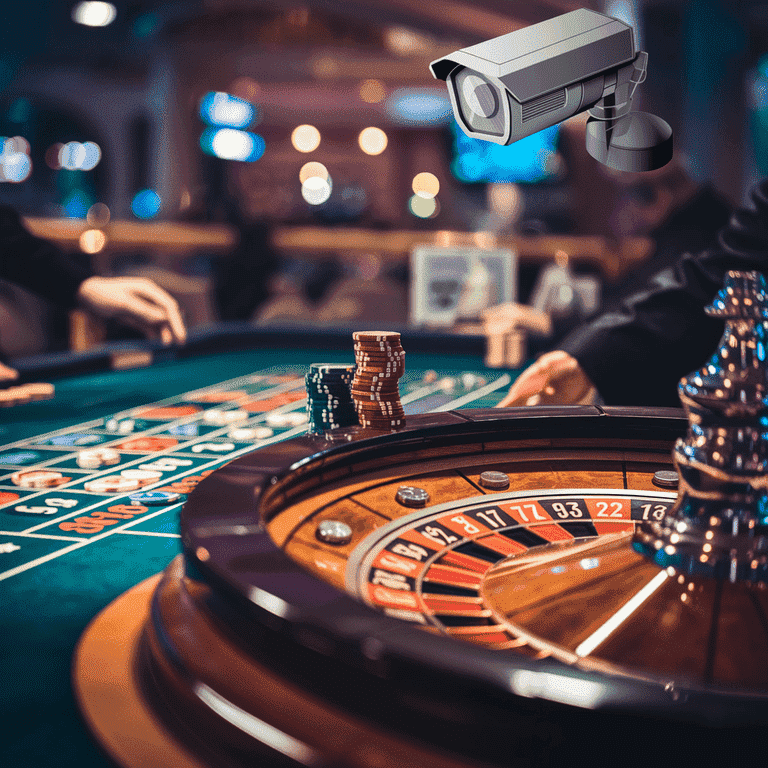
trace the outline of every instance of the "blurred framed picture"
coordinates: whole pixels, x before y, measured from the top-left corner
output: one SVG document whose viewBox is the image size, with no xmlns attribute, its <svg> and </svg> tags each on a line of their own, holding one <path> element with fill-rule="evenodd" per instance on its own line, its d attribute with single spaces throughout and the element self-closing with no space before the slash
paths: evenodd
<svg viewBox="0 0 768 768">
<path fill-rule="evenodd" d="M 516 296 L 517 255 L 509 249 L 486 250 L 482 249 L 453 247 L 446 248 L 430 247 L 418 247 L 412 252 L 409 318 L 411 326 L 449 327 L 459 320 L 479 318 L 484 309 L 501 303 L 514 301 Z"/>
</svg>

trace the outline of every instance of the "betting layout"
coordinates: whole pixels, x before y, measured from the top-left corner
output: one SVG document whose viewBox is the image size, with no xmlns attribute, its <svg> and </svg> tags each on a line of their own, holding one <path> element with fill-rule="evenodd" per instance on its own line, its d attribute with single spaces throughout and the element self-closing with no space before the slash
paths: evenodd
<svg viewBox="0 0 768 768">
<path fill-rule="evenodd" d="M 0 447 L 0 581 L 52 560 L 72 550 L 115 533 L 136 532 L 136 525 L 161 516 L 170 521 L 164 528 L 165 535 L 177 536 L 178 511 L 190 491 L 215 469 L 245 453 L 304 432 L 307 428 L 305 370 L 287 367 L 256 373 L 99 419 Z M 508 385 L 509 376 L 496 377 L 489 385 L 479 374 L 465 372 L 457 378 L 439 377 L 435 372 L 412 372 L 404 401 L 414 412 L 457 407 Z"/>
</svg>

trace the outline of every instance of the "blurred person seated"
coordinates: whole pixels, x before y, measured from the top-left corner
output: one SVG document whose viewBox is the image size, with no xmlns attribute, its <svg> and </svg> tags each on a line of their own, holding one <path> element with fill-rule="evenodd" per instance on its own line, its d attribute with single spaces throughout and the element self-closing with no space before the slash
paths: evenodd
<svg viewBox="0 0 768 768">
<path fill-rule="evenodd" d="M 143 278 L 121 277 L 109 278 L 96 276 L 82 263 L 64 253 L 51 243 L 33 235 L 25 228 L 18 213 L 11 208 L 0 206 L 0 278 L 20 286 L 67 310 L 79 306 L 105 319 L 114 319 L 144 333 L 147 337 L 159 339 L 164 345 L 185 343 L 186 329 L 175 299 L 153 282 Z M 0 385 L 11 383 L 18 378 L 18 373 L 4 361 L 0 361 Z"/>
<path fill-rule="evenodd" d="M 681 253 L 701 251 L 716 245 L 718 232 L 727 225 L 733 207 L 709 184 L 700 184 L 691 176 L 684 158 L 676 155 L 670 163 L 655 171 L 639 173 L 624 173 L 601 167 L 600 172 L 610 178 L 618 192 L 617 202 L 607 219 L 612 237 L 649 237 L 654 243 L 653 253 L 648 259 L 634 268 L 617 283 L 607 283 L 603 286 L 602 309 L 612 308 L 625 297 L 640 290 L 655 273 L 675 265 Z"/>
<path fill-rule="evenodd" d="M 727 270 L 759 271 L 768 274 L 768 179 L 751 190 L 749 205 L 736 211 L 719 233 L 716 246 L 695 253 L 685 252 L 675 263 L 652 276 L 641 289 L 621 301 L 615 309 L 605 312 L 571 332 L 554 350 L 544 355 L 521 374 L 499 406 L 588 403 L 601 401 L 608 405 L 679 406 L 677 383 L 680 378 L 700 366 L 711 356 L 723 331 L 723 322 L 706 315 L 703 310 L 722 286 Z M 710 222 L 701 221 L 705 229 Z"/>
<path fill-rule="evenodd" d="M 246 222 L 238 211 L 229 215 L 227 220 L 238 228 L 238 243 L 233 252 L 214 261 L 214 295 L 220 319 L 226 321 L 249 321 L 271 297 L 272 280 L 278 273 L 281 263 L 271 244 L 271 226 L 265 221 Z"/>
</svg>

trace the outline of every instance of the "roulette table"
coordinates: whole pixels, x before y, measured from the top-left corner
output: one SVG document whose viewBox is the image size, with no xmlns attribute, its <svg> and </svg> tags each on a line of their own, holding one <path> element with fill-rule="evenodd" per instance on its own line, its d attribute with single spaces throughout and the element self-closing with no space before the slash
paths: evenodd
<svg viewBox="0 0 768 768">
<path fill-rule="evenodd" d="M 534 409 L 474 409 L 411 416 L 405 429 L 378 435 L 353 427 L 322 436 L 304 435 L 246 454 L 200 482 L 181 514 L 184 553 L 164 574 L 115 602 L 86 632 L 75 663 L 76 687 L 88 722 L 107 751 L 122 765 L 292 765 L 371 766 L 611 765 L 619 754 L 623 764 L 690 765 L 762 749 L 766 738 L 756 724 L 766 713 L 759 695 L 722 698 L 722 690 L 744 681 L 729 678 L 728 663 L 704 643 L 696 660 L 673 633 L 648 647 L 636 640 L 650 629 L 622 618 L 624 596 L 610 581 L 615 576 L 652 604 L 659 581 L 654 565 L 638 555 L 627 575 L 594 547 L 626 543 L 639 521 L 661 519 L 677 495 L 658 486 L 671 468 L 670 445 L 686 428 L 681 412 L 623 408 L 545 407 Z M 553 570 L 571 587 L 588 582 L 593 600 L 570 607 L 569 647 L 546 640 L 557 600 L 549 593 Z M 626 660 L 627 646 L 656 660 L 657 675 L 635 674 Z M 546 552 L 571 548 L 566 566 L 547 567 Z M 670 578 L 660 591 L 685 594 L 688 586 Z M 681 686 L 680 668 L 705 681 Z M 124 646 L 115 650 L 110 640 L 119 626 Z M 659 604 L 655 612 L 660 624 L 671 623 Z M 114 684 L 104 696 L 103 667 Z M 504 476 L 506 489 L 491 486 Z"/>
<path fill-rule="evenodd" d="M 765 599 L 761 590 L 712 589 L 692 574 L 654 563 L 632 544 L 634 532 L 667 519 L 676 499 L 670 449 L 689 424 L 682 411 L 600 407 L 491 409 L 511 377 L 496 372 L 452 392 L 441 388 L 441 373 L 462 370 L 471 359 L 446 358 L 434 382 L 426 384 L 419 358 L 411 353 L 401 385 L 407 423 L 392 432 L 352 426 L 309 435 L 302 423 L 209 458 L 242 427 L 205 413 L 250 409 L 245 426 L 270 424 L 269 413 L 300 410 L 300 375 L 289 366 L 252 365 L 251 372 L 112 415 L 100 425 L 68 427 L 51 437 L 100 433 L 131 419 L 139 444 L 122 434 L 110 441 L 136 465 L 197 458 L 201 463 L 174 465 L 152 488 L 185 493 L 185 504 L 154 509 L 110 497 L 64 515 L 50 502 L 59 532 L 42 534 L 50 525 L 22 532 L 64 539 L 62 557 L 40 557 L 5 578 L 6 583 L 75 552 L 88 556 L 96 572 L 72 561 L 79 588 L 112 581 L 91 622 L 78 623 L 72 673 L 74 696 L 103 757 L 121 766 L 361 766 L 642 765 L 687 765 L 759 760 L 765 753 Z M 7 615 L 31 624 L 45 620 L 58 579 L 41 571 L 34 590 L 49 595 L 44 607 L 27 586 Z M 129 571 L 118 588 L 94 545 L 135 538 L 142 542 L 140 557 L 106 554 Z M 72 589 L 58 592 L 59 614 L 73 615 Z M 181 435 L 191 439 L 161 448 L 147 439 Z M 77 493 L 78 480 L 56 487 L 56 497 Z M 30 726 L 30 710 L 17 726 L 40 734 L 49 724 Z M 9 449 L 41 450 L 45 436 Z M 188 423 L 217 428 L 195 435 L 183 434 Z M 162 555 L 151 554 L 155 539 L 163 546 Z"/>
<path fill-rule="evenodd" d="M 236 324 L 192 335 L 186 348 L 171 351 L 150 344 L 112 345 L 84 355 L 60 354 L 19 363 L 23 379 L 55 383 L 55 399 L 0 410 L 0 595 L 2 679 L 2 763 L 22 766 L 113 766 L 84 727 L 72 693 L 70 667 L 77 640 L 94 616 L 123 592 L 164 569 L 181 550 L 179 511 L 192 488 L 209 472 L 258 447 L 302 434 L 306 426 L 287 423 L 278 416 L 304 411 L 303 375 L 313 361 L 353 362 L 351 334 L 259 332 Z M 496 404 L 514 372 L 483 371 L 481 345 L 456 339 L 451 354 L 435 353 L 441 341 L 428 335 L 408 337 L 409 365 L 400 387 L 408 413 Z M 181 496 L 175 504 L 134 509 L 127 494 L 87 492 L 84 485 L 93 476 L 115 475 L 143 464 L 159 464 L 162 477 L 148 489 L 167 488 Z M 119 445 L 120 464 L 92 470 L 77 465 L 79 451 Z M 14 473 L 40 470 L 59 473 L 64 483 L 37 489 L 13 484 Z M 245 421 L 204 420 L 204 411 L 246 410 Z M 238 437 L 235 429 L 269 427 L 272 437 Z M 461 377 L 470 371 L 483 376 L 466 387 Z M 437 381 L 423 383 L 424 372 L 438 371 Z M 192 391 L 203 399 L 190 400 Z"/>
</svg>

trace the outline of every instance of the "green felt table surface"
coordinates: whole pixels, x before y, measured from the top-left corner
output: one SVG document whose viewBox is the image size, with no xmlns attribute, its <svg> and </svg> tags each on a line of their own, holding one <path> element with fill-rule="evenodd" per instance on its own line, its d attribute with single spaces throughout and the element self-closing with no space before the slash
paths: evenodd
<svg viewBox="0 0 768 768">
<path fill-rule="evenodd" d="M 71 691 L 70 666 L 75 644 L 91 619 L 103 608 L 129 588 L 163 569 L 180 551 L 177 506 L 166 511 L 162 508 L 132 529 L 145 535 L 110 536 L 84 545 L 41 565 L 0 581 L 0 725 L 0 764 L 27 768 L 105 766 L 113 764 L 97 749 L 80 718 Z M 312 362 L 353 362 L 352 346 L 320 349 L 303 343 L 301 337 L 294 337 L 292 346 L 252 349 L 227 349 L 226 341 L 218 347 L 224 351 L 210 353 L 210 344 L 199 354 L 157 362 L 149 367 L 123 371 L 101 370 L 54 380 L 57 394 L 53 400 L 0 411 L 0 446 L 103 417 L 134 407 L 156 402 L 188 391 L 258 371 L 283 372 L 307 367 Z M 476 354 L 458 355 L 408 351 L 407 368 L 411 377 L 419 377 L 429 368 L 442 376 L 482 370 L 482 358 Z M 501 388 L 470 403 L 466 407 L 488 407 L 496 404 L 507 388 Z M 44 556 L 50 543 L 40 540 L 40 556 Z M 426 398 L 424 410 L 437 406 Z M 490 371 L 489 378 L 500 374 Z"/>
</svg>

